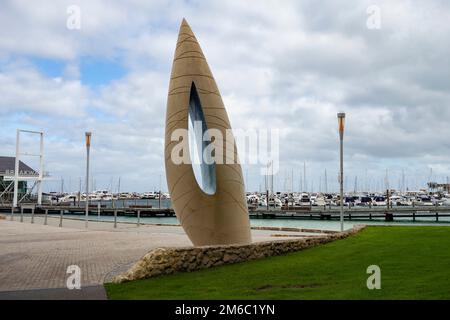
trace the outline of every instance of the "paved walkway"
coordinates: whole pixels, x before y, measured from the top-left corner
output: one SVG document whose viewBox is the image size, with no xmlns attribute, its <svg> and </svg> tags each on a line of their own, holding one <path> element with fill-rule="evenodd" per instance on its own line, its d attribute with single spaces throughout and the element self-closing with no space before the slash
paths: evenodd
<svg viewBox="0 0 450 320">
<path fill-rule="evenodd" d="M 3 291 L 0 291 L 0 300 L 106 300 L 107 297 L 105 289 L 103 285 L 97 285 L 95 286 L 87 286 L 83 287 L 79 290 L 69 290 L 65 288 L 35 289 L 31 290 Z"/>
<path fill-rule="evenodd" d="M 66 273 L 68 266 L 73 265 L 79 266 L 81 270 L 81 286 L 86 288 L 85 292 L 89 295 L 89 291 L 97 292 L 92 296 L 100 299 L 102 295 L 98 289 L 91 289 L 106 282 L 116 275 L 126 270 L 141 257 L 150 250 L 157 247 L 178 246 L 190 246 L 191 243 L 180 226 L 166 226 L 144 225 L 137 227 L 136 224 L 118 223 L 117 229 L 113 229 L 113 223 L 89 221 L 89 228 L 85 229 L 84 221 L 68 219 L 64 219 L 63 227 L 58 227 L 59 218 L 49 216 L 47 225 L 43 225 L 43 218 L 36 216 L 33 225 L 28 215 L 22 224 L 18 221 L 0 220 L 0 299 L 22 296 L 30 296 L 29 292 L 24 290 L 33 290 L 37 296 L 64 297 L 60 290 L 66 290 L 66 280 L 71 275 Z M 285 238 L 279 235 L 299 235 L 299 233 L 261 230 L 252 230 L 253 241 L 279 240 Z M 75 290 L 70 290 L 66 297 L 81 298 Z M 65 288 L 48 291 L 34 291 L 34 289 L 48 289 Z M 277 234 L 276 238 L 271 236 Z"/>
</svg>

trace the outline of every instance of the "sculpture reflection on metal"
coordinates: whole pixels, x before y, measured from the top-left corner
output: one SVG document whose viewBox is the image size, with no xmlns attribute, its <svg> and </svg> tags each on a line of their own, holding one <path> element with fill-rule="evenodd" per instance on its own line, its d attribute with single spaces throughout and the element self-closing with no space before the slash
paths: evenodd
<svg viewBox="0 0 450 320">
<path fill-rule="evenodd" d="M 187 22 L 183 19 L 180 29 L 173 62 L 167 104 L 165 142 L 165 162 L 167 183 L 176 215 L 185 231 L 194 245 L 241 244 L 251 243 L 250 226 L 241 167 L 237 159 L 237 151 L 232 137 L 232 142 L 228 140 L 231 126 L 217 86 L 198 42 Z M 198 141 L 199 135 L 204 137 L 197 145 L 201 161 L 201 180 L 196 179 L 192 162 L 187 163 L 174 161 L 173 156 L 179 142 L 173 139 L 174 134 L 180 129 L 187 131 L 189 127 L 189 121 L 200 124 L 200 130 L 196 131 Z M 232 154 L 235 161 L 209 164 L 203 161 L 203 152 L 211 144 L 216 145 L 215 157 L 228 156 L 226 147 L 232 145 Z M 215 130 L 221 133 L 226 140 L 222 144 L 208 141 L 204 142 L 207 130 Z M 184 157 L 189 156 L 180 151 L 180 155 Z"/>
<path fill-rule="evenodd" d="M 194 169 L 194 175 L 202 190 L 204 192 L 210 195 L 214 194 L 216 190 L 216 186 L 215 163 L 205 151 L 209 143 L 210 138 L 207 131 L 207 126 L 200 100 L 199 96 L 193 81 L 191 88 L 189 104 L 189 117 L 193 132 L 193 138 L 196 140 L 188 146 L 198 149 L 196 150 L 191 150 L 191 159 L 192 159 L 195 151 L 197 151 L 198 157 L 200 161 L 200 174 L 201 178 L 198 179 Z M 206 160 L 205 157 L 209 157 Z"/>
</svg>

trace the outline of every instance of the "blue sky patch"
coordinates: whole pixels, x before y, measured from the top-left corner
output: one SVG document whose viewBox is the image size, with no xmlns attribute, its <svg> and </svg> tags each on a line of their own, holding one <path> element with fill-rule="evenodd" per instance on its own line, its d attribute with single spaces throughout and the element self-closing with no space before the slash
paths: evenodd
<svg viewBox="0 0 450 320">
<path fill-rule="evenodd" d="M 61 77 L 63 74 L 66 63 L 65 61 L 51 59 L 39 58 L 34 58 L 33 57 L 32 62 L 38 69 L 41 73 L 48 77 L 54 78 L 55 77 Z"/>
<path fill-rule="evenodd" d="M 108 84 L 112 81 L 121 78 L 126 75 L 127 71 L 121 63 L 114 61 L 103 59 L 83 58 L 81 59 L 80 68 L 81 80 L 83 84 L 94 87 Z"/>
<path fill-rule="evenodd" d="M 93 87 L 110 84 L 109 83 L 114 80 L 119 79 L 126 75 L 127 71 L 121 63 L 117 61 L 105 59 L 89 58 L 81 58 L 78 66 L 80 74 L 81 82 L 85 85 Z M 33 58 L 31 61 L 43 75 L 53 78 L 56 77 L 64 77 L 65 69 L 73 62 L 41 58 Z"/>
</svg>

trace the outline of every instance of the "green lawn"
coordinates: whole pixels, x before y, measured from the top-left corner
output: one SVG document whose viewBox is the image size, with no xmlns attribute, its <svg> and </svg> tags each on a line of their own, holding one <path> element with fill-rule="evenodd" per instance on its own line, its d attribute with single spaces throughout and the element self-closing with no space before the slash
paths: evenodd
<svg viewBox="0 0 450 320">
<path fill-rule="evenodd" d="M 193 272 L 183 273 L 121 284 L 105 284 L 109 299 L 450 299 L 450 227 L 413 227 L 369 227 L 352 237 L 291 254 Z M 369 265 L 378 265 L 381 269 L 381 290 L 368 290 L 366 284 L 367 277 L 366 270 Z"/>
</svg>

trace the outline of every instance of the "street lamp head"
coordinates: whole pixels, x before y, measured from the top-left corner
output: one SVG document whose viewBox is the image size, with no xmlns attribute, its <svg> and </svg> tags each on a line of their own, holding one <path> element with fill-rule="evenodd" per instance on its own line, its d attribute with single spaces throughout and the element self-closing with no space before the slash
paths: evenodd
<svg viewBox="0 0 450 320">
<path fill-rule="evenodd" d="M 339 133 L 343 136 L 345 125 L 345 118 L 346 114 L 342 112 L 340 113 L 337 114 L 337 115 L 339 127 Z"/>
<path fill-rule="evenodd" d="M 91 139 L 91 132 L 85 132 L 86 144 L 87 147 L 90 147 Z"/>
</svg>

